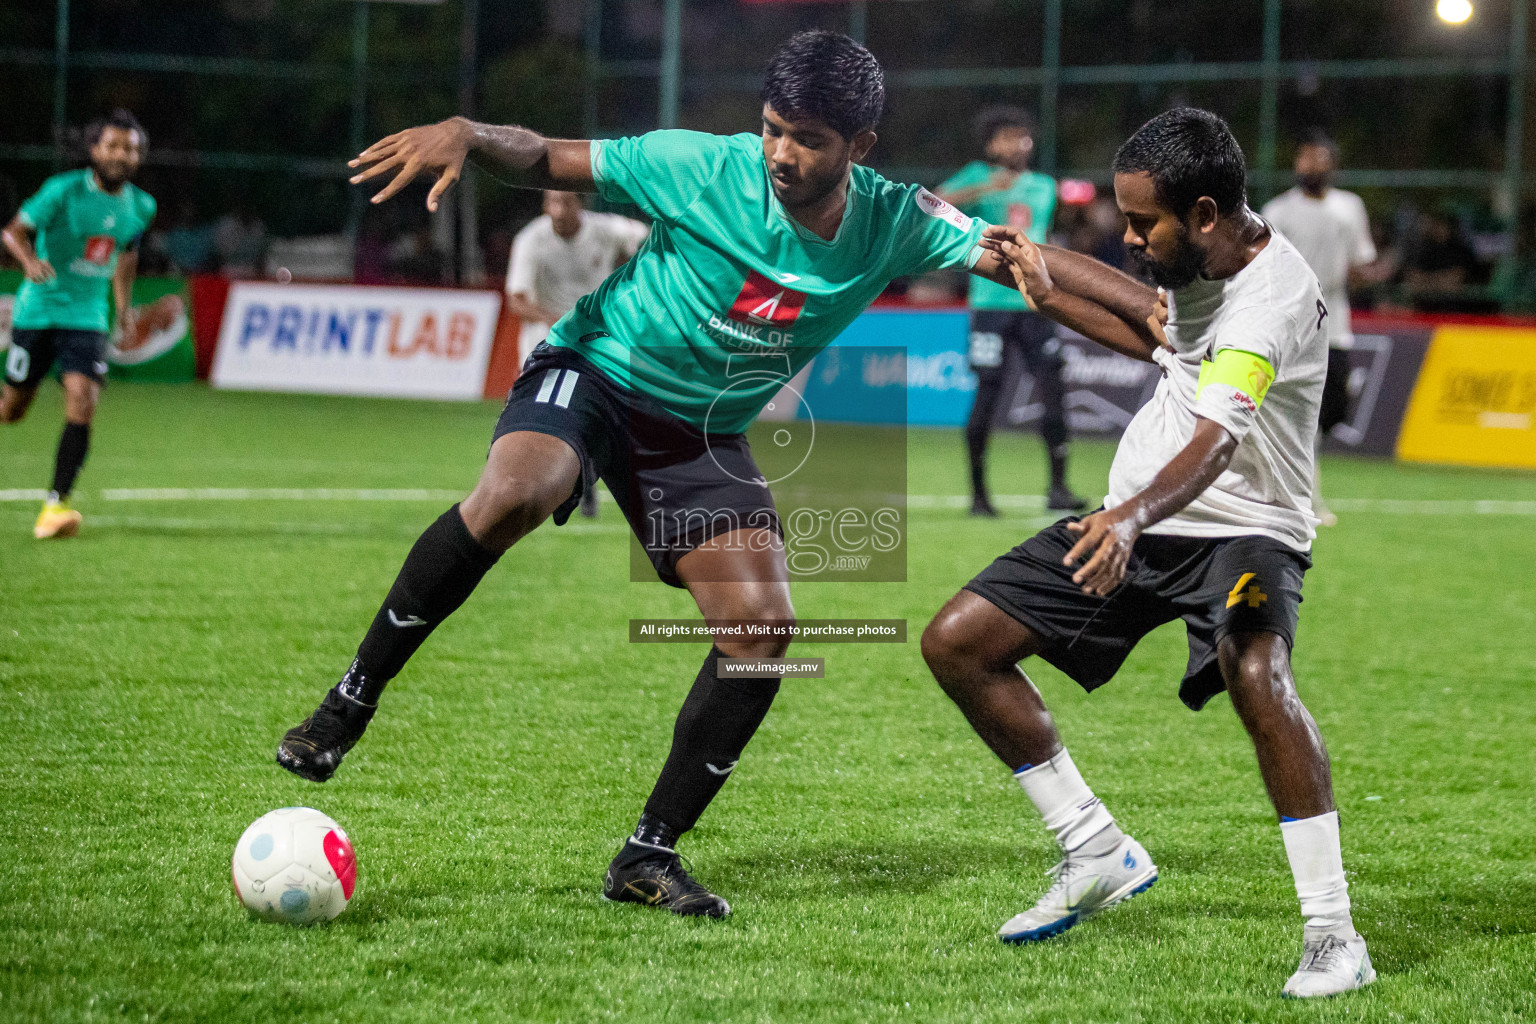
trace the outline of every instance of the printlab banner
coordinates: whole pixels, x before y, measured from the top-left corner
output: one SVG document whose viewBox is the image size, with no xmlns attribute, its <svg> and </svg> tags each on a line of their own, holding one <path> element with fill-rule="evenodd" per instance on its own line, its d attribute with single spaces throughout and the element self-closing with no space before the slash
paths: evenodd
<svg viewBox="0 0 1536 1024">
<path fill-rule="evenodd" d="M 502 297 L 497 292 L 428 288 L 393 288 L 240 282 L 231 287 L 221 327 L 211 380 L 219 388 L 442 399 L 480 400 Z"/>
</svg>

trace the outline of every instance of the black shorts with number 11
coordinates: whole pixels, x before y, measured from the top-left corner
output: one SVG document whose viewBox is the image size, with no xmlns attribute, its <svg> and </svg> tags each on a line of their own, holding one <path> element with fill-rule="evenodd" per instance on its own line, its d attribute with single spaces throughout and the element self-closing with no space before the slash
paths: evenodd
<svg viewBox="0 0 1536 1024">
<path fill-rule="evenodd" d="M 514 431 L 532 431 L 560 438 L 573 448 L 581 461 L 581 474 L 570 496 L 554 513 L 555 524 L 564 525 L 586 491 L 603 479 L 663 582 L 682 588 L 677 560 L 710 539 L 738 529 L 766 528 L 783 537 L 772 495 L 743 434 L 707 434 L 666 411 L 648 397 L 619 385 L 570 348 L 541 343 L 527 359 L 496 425 L 492 441 Z"/>
</svg>

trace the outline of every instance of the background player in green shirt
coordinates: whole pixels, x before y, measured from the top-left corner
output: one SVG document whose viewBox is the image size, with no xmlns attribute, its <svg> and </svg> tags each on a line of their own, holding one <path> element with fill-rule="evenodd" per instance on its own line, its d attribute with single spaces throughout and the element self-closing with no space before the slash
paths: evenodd
<svg viewBox="0 0 1536 1024">
<path fill-rule="evenodd" d="M 3 230 L 4 245 L 21 264 L 26 278 L 17 295 L 13 316 L 13 340 L 6 354 L 4 390 L 0 394 L 0 422 L 17 422 L 24 416 L 42 380 L 57 362 L 65 395 L 65 424 L 59 443 L 52 486 L 33 531 L 38 539 L 73 536 L 79 529 L 81 514 L 68 506 L 68 497 L 88 451 L 92 419 L 107 370 L 106 351 L 110 322 L 109 289 L 121 328 L 131 336 L 131 295 L 140 238 L 154 217 L 156 201 L 128 181 L 139 167 L 148 138 L 132 114 L 119 109 L 108 118 L 92 123 L 86 130 L 90 166 L 49 177 Z"/>
<path fill-rule="evenodd" d="M 604 479 L 664 582 L 687 588 L 709 623 L 794 620 L 782 532 L 771 496 L 741 432 L 790 377 L 838 335 L 894 277 L 957 266 L 1012 282 L 999 256 L 980 245 L 985 227 L 918 186 L 894 184 L 863 166 L 883 104 L 883 71 L 866 49 L 845 35 L 817 31 L 796 35 L 775 55 L 766 73 L 760 135 L 718 136 L 675 130 L 603 142 L 549 140 L 523 128 L 489 126 L 457 118 L 391 135 L 359 154 L 354 182 L 394 175 L 373 201 L 387 200 L 422 172 L 437 176 L 426 203 L 432 210 L 471 154 L 514 174 L 519 187 L 598 192 L 637 205 L 654 223 L 639 252 L 561 319 L 526 363 L 498 422 L 488 461 L 472 494 L 438 519 L 417 541 L 344 676 L 309 719 L 286 734 L 277 752 L 280 765 L 315 782 L 329 779 L 372 717 L 383 689 L 435 627 L 462 604 L 501 555 L 549 517 L 562 524 L 597 477 Z M 603 895 L 692 915 L 725 916 L 730 907 L 686 872 L 674 847 L 722 787 L 774 699 L 780 680 L 733 678 L 720 672 L 720 657 L 782 657 L 788 637 L 741 639 L 718 633 L 674 726 L 672 748 L 637 826 L 606 872 Z M 1125 351 L 1151 358 L 1148 291 L 1128 278 L 1114 278 L 1098 291 L 1104 302 L 1077 307 L 1096 335 L 1118 338 Z M 1072 279 L 1093 261 L 1051 250 L 1052 272 Z"/>
<path fill-rule="evenodd" d="M 1019 290 L 973 275 L 969 283 L 970 326 L 969 363 L 979 382 L 965 432 L 973 492 L 972 515 L 995 516 L 986 481 L 985 453 L 996 414 L 1010 371 L 1022 358 L 1035 382 L 1035 396 L 1042 408 L 1041 433 L 1048 449 L 1050 481 L 1046 504 L 1052 510 L 1079 510 L 1087 503 L 1071 491 L 1066 482 L 1068 442 L 1060 350 L 1053 322 L 1029 310 Z M 1032 116 L 1021 107 L 995 106 L 984 109 L 977 117 L 976 133 L 986 158 L 972 161 L 938 187 L 938 195 L 972 217 L 1021 230 L 1035 243 L 1045 242 L 1058 197 L 1054 178 L 1028 170 L 1033 151 Z"/>
</svg>

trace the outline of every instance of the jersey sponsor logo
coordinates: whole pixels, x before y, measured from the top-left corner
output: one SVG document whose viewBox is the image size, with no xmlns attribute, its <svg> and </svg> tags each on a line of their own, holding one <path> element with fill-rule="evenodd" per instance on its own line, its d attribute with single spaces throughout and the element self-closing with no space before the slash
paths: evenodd
<svg viewBox="0 0 1536 1024">
<path fill-rule="evenodd" d="M 948 222 L 962 230 L 970 230 L 972 219 L 947 202 L 932 193 L 925 188 L 919 188 L 914 195 L 914 199 L 919 208 L 928 215 Z"/>
<path fill-rule="evenodd" d="M 1233 391 L 1231 397 L 1231 401 L 1243 408 L 1250 413 L 1256 413 L 1258 409 L 1257 405 L 1251 397 L 1242 391 Z"/>
<path fill-rule="evenodd" d="M 104 266 L 111 258 L 115 250 L 116 242 L 111 235 L 95 235 L 86 239 L 82 258 L 89 263 Z"/>
<path fill-rule="evenodd" d="M 1010 203 L 1007 208 L 1007 222 L 1009 226 L 1021 230 L 1027 230 L 1033 225 L 1033 209 L 1026 203 Z"/>
<path fill-rule="evenodd" d="M 1256 573 L 1249 572 L 1242 575 L 1227 596 L 1226 608 L 1230 609 L 1244 602 L 1251 608 L 1256 609 L 1269 598 L 1256 584 L 1249 586 L 1250 581 L 1255 578 Z M 1248 590 L 1243 591 L 1246 585 Z"/>
<path fill-rule="evenodd" d="M 798 319 L 807 298 L 806 294 L 781 285 L 754 271 L 750 271 L 728 314 L 729 318 L 739 322 L 781 327 L 791 326 Z"/>
</svg>

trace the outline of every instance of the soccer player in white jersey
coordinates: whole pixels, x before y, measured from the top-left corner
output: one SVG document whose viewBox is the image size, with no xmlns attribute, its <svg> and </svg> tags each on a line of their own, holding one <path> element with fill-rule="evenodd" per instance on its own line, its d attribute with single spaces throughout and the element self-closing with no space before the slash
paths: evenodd
<svg viewBox="0 0 1536 1024">
<path fill-rule="evenodd" d="M 1316 273 L 1329 314 L 1327 321 L 1329 346 L 1327 374 L 1321 404 L 1319 438 L 1348 417 L 1349 350 L 1353 340 L 1348 294 L 1349 282 L 1377 259 L 1365 205 L 1358 195 L 1331 186 L 1337 163 L 1336 146 L 1325 134 L 1314 132 L 1299 146 L 1294 167 L 1297 185 L 1264 205 L 1262 215 L 1296 247 Z M 1326 526 L 1337 522 L 1321 497 L 1320 472 L 1314 472 L 1313 511 Z"/>
<path fill-rule="evenodd" d="M 1064 849 L 1054 883 L 1035 906 L 1004 923 L 998 935 L 1009 943 L 1046 939 L 1153 885 L 1158 871 L 1145 849 L 1122 830 L 1076 769 L 1040 696 L 1018 663 L 1037 654 L 1091 691 L 1109 680 L 1143 634 L 1179 617 L 1187 624 L 1190 654 L 1179 695 L 1194 710 L 1225 689 L 1253 741 L 1266 789 L 1276 810 L 1305 920 L 1302 962 L 1282 991 L 1287 996 L 1329 995 L 1366 985 L 1376 976 L 1351 918 L 1327 753 L 1316 725 L 1298 697 L 1289 661 L 1313 531 L 1310 497 L 1314 438 L 1327 358 L 1327 313 L 1315 276 L 1298 251 L 1246 206 L 1244 157 L 1226 125 L 1211 113 L 1181 107 L 1150 120 L 1121 147 L 1114 161 L 1116 199 L 1127 218 L 1126 244 L 1169 294 L 1166 346 L 1151 354 L 1165 373 L 1150 401 L 1138 412 L 1119 444 L 1104 510 L 1062 520 L 1000 557 L 946 604 L 922 635 L 923 654 L 941 685 L 1015 776 Z M 1094 338 L 1115 344 L 1084 321 L 1085 298 L 1078 286 L 1054 279 L 1039 249 L 1012 228 L 991 228 L 992 245 L 1008 258 L 1031 305 Z"/>
<path fill-rule="evenodd" d="M 505 288 L 510 311 L 521 320 L 519 347 L 522 360 L 548 335 L 550 327 L 574 307 L 579 299 L 595 290 L 614 269 L 634 255 L 650 231 L 644 223 L 620 215 L 586 211 L 579 193 L 547 189 L 543 194 L 543 213 L 518 232 L 512 245 Z M 597 512 L 596 490 L 584 492 L 579 508 L 584 516 L 593 517 Z"/>
</svg>

